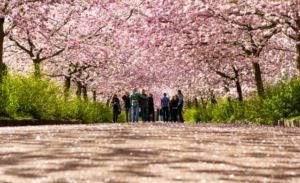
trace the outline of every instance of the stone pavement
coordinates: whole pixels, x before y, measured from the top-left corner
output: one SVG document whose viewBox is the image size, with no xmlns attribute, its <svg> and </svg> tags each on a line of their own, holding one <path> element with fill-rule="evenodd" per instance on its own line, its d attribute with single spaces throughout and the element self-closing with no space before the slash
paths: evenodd
<svg viewBox="0 0 300 183">
<path fill-rule="evenodd" d="M 296 182 L 300 182 L 300 128 L 263 127 L 258 126 L 214 125 L 164 124 L 115 124 L 81 125 L 43 126 L 17 127 L 10 127 L 0 128 L 0 182 L 46 182 L 113 182 L 117 183 L 134 182 L 150 183 L 171 182 Z"/>
</svg>

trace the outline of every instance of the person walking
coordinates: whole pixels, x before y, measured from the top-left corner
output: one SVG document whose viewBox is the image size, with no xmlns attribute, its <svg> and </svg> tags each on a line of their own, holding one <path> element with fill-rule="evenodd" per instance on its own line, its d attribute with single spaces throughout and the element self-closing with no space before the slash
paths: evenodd
<svg viewBox="0 0 300 183">
<path fill-rule="evenodd" d="M 148 119 L 149 123 L 150 121 L 154 122 L 155 120 L 154 104 L 154 102 L 153 95 L 151 94 L 149 94 L 148 101 Z"/>
<path fill-rule="evenodd" d="M 178 90 L 178 95 L 177 93 L 178 99 L 178 112 L 179 122 L 184 122 L 183 115 L 183 109 L 184 101 L 184 97 L 181 91 L 182 90 Z"/>
<path fill-rule="evenodd" d="M 169 97 L 168 99 L 166 92 L 165 94 L 164 92 L 163 97 L 161 100 L 161 108 L 163 117 L 163 121 L 166 122 L 170 121 L 169 120 L 169 104 L 170 102 Z"/>
<path fill-rule="evenodd" d="M 144 89 L 141 90 L 141 91 L 139 103 L 140 105 L 141 113 L 142 121 L 145 122 L 148 120 L 148 99 L 147 101 L 148 97 L 147 94 L 146 94 Z"/>
<path fill-rule="evenodd" d="M 133 91 L 132 95 L 130 96 L 131 106 L 131 120 L 133 123 L 138 122 L 139 112 L 139 103 L 140 95 L 137 90 L 136 87 Z"/>
<path fill-rule="evenodd" d="M 130 115 L 131 117 L 130 113 L 131 105 L 130 100 L 130 96 L 129 92 L 126 92 L 124 96 L 122 98 L 124 102 L 124 107 L 126 120 L 127 124 L 130 120 Z"/>
<path fill-rule="evenodd" d="M 118 116 L 121 112 L 120 100 L 119 99 L 115 93 L 112 98 L 111 104 L 113 108 L 113 121 L 114 123 L 118 122 Z"/>
<path fill-rule="evenodd" d="M 170 102 L 170 106 L 171 120 L 173 122 L 177 122 L 178 109 L 178 105 L 179 101 L 177 98 L 177 96 L 173 96 Z"/>
</svg>

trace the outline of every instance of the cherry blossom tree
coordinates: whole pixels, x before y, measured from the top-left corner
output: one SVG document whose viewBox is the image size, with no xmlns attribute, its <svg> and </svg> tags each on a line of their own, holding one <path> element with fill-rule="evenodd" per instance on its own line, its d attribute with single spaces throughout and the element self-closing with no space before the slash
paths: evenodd
<svg viewBox="0 0 300 183">
<path fill-rule="evenodd" d="M 6 22 L 12 23 L 13 21 L 12 14 L 13 16 L 14 12 L 19 11 L 22 6 L 24 3 L 25 2 L 11 1 L 6 0 L 1 2 L 0 3 L 0 78 L 2 77 L 3 73 L 6 69 L 6 66 L 3 61 L 4 47 L 4 40 L 7 35 L 13 26 L 13 24 L 11 25 L 5 25 Z"/>
<path fill-rule="evenodd" d="M 34 63 L 36 75 L 40 75 L 41 71 L 40 65 L 42 64 L 45 75 L 54 76 L 65 83 L 65 90 L 67 94 L 73 83 L 77 94 L 86 98 L 88 94 L 100 94 L 100 100 L 107 98 L 115 92 L 120 94 L 124 91 L 130 91 L 134 88 L 144 88 L 158 99 L 164 91 L 174 96 L 177 89 L 182 89 L 187 97 L 194 97 L 211 90 L 221 97 L 224 84 L 233 89 L 240 100 L 256 88 L 258 94 L 262 96 L 264 91 L 264 82 L 269 83 L 274 82 L 282 77 L 282 73 L 294 72 L 292 63 L 286 63 L 297 54 L 297 31 L 296 31 L 298 11 L 297 6 L 298 1 L 292 0 L 287 2 L 267 0 L 268 3 L 254 0 L 244 1 L 232 1 L 220 0 L 216 1 L 184 0 L 145 0 L 113 1 L 109 0 L 97 1 L 93 0 L 53 1 L 48 0 L 23 4 L 20 11 L 12 11 L 5 14 L 9 23 L 4 24 L 6 42 L 7 46 L 6 53 L 13 51 L 11 57 L 17 60 L 20 65 L 25 62 Z M 287 14 L 294 18 L 290 19 L 283 16 Z M 17 52 L 23 56 L 17 58 Z"/>
<path fill-rule="evenodd" d="M 261 2 L 253 8 L 253 14 L 255 14 L 269 21 L 271 21 L 279 26 L 284 34 L 289 38 L 295 42 L 295 47 L 297 54 L 296 61 L 298 70 L 300 71 L 300 1 L 298 0 L 287 0 L 275 1 L 269 0 L 267 1 L 263 1 Z"/>
</svg>

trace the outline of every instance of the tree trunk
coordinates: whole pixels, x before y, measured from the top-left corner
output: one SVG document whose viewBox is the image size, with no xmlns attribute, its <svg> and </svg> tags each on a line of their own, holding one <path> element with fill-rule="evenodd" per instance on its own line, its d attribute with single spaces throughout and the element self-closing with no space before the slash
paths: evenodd
<svg viewBox="0 0 300 183">
<path fill-rule="evenodd" d="M 93 92 L 93 101 L 96 102 L 97 100 L 97 95 L 95 89 Z"/>
<path fill-rule="evenodd" d="M 239 70 L 235 68 L 237 67 L 233 66 L 232 66 L 235 76 L 235 82 L 238 96 L 238 100 L 242 102 L 243 100 L 243 96 L 241 84 L 239 76 Z"/>
<path fill-rule="evenodd" d="M 82 85 L 80 81 L 77 81 L 76 84 L 77 85 L 77 89 L 76 93 L 77 97 L 81 100 L 82 89 Z"/>
<path fill-rule="evenodd" d="M 261 97 L 265 96 L 264 95 L 264 89 L 263 82 L 262 78 L 261 71 L 259 63 L 255 62 L 252 62 L 254 70 L 255 78 L 256 85 L 258 94 Z"/>
<path fill-rule="evenodd" d="M 243 96 L 242 91 L 241 84 L 239 79 L 236 79 L 236 87 L 238 95 L 238 100 L 242 102 L 243 100 Z"/>
<path fill-rule="evenodd" d="M 83 97 L 86 102 L 88 100 L 87 87 L 85 84 L 84 86 L 82 86 Z"/>
<path fill-rule="evenodd" d="M 296 59 L 298 71 L 299 71 L 299 76 L 300 74 L 300 31 L 299 33 L 300 29 L 300 18 L 298 15 L 298 18 L 296 20 L 296 24 L 298 29 L 298 33 L 296 39 L 296 43 L 297 57 Z"/>
<path fill-rule="evenodd" d="M 65 97 L 67 97 L 70 90 L 71 84 L 71 77 L 69 76 L 65 76 L 64 91 Z"/>
<path fill-rule="evenodd" d="M 299 70 L 299 76 L 300 74 L 300 40 L 296 43 L 297 56 L 296 60 L 297 66 L 298 72 Z M 300 35 L 299 34 L 299 39 L 300 39 Z"/>
<path fill-rule="evenodd" d="M 207 103 L 203 97 L 201 95 L 201 103 L 203 108 L 206 108 Z"/>
<path fill-rule="evenodd" d="M 4 39 L 5 35 L 4 30 L 4 23 L 5 19 L 4 17 L 0 17 L 0 83 L 2 80 L 2 78 L 6 70 L 6 66 L 3 61 L 3 57 L 4 47 L 3 48 L 4 43 Z"/>
<path fill-rule="evenodd" d="M 34 63 L 34 76 L 40 78 L 41 76 L 41 62 L 39 60 L 35 60 Z"/>
<path fill-rule="evenodd" d="M 199 106 L 198 100 L 197 97 L 194 97 L 194 107 L 198 108 Z"/>
</svg>

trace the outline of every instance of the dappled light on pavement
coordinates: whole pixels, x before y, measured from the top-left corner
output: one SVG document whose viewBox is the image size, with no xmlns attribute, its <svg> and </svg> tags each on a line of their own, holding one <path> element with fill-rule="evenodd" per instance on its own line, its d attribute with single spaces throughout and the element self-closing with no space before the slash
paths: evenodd
<svg viewBox="0 0 300 183">
<path fill-rule="evenodd" d="M 90 125 L 8 127 L 0 129 L 0 182 L 116 182 L 120 183 L 127 182 L 213 182 L 219 181 L 228 182 L 300 182 L 300 128 L 292 128 L 225 125 L 213 125 L 163 124 L 112 124 Z"/>
</svg>

